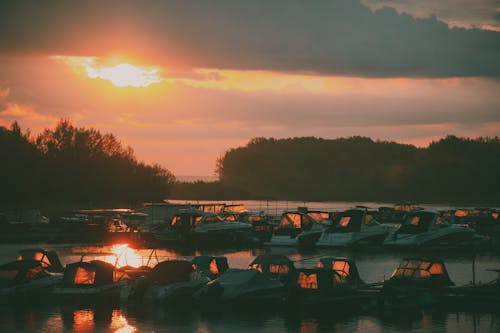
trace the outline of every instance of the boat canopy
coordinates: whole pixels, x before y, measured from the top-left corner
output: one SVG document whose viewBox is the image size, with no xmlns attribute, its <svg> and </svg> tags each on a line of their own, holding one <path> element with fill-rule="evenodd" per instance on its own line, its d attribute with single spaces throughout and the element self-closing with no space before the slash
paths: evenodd
<svg viewBox="0 0 500 333">
<path fill-rule="evenodd" d="M 181 213 L 174 215 L 170 223 L 171 228 L 172 227 L 193 227 L 197 225 L 202 219 L 203 218 L 203 214 L 198 212 L 181 212 Z"/>
<path fill-rule="evenodd" d="M 22 249 L 19 254 L 18 260 L 33 260 L 41 262 L 42 267 L 46 269 L 47 271 L 52 272 L 62 272 L 64 269 L 62 265 L 56 252 L 54 251 L 48 251 L 41 249 Z"/>
<path fill-rule="evenodd" d="M 352 209 L 344 212 L 338 215 L 334 224 L 334 228 L 338 231 L 343 232 L 357 232 L 361 231 L 362 225 L 364 221 L 366 213 L 366 210 L 362 209 Z"/>
<path fill-rule="evenodd" d="M 410 258 L 406 258 L 400 263 L 398 267 L 393 273 L 390 280 L 431 280 L 449 285 L 453 284 L 442 261 L 437 259 Z"/>
<path fill-rule="evenodd" d="M 303 268 L 297 270 L 295 274 L 295 280 L 298 287 L 302 289 L 313 290 L 320 290 L 325 292 L 333 290 L 335 288 L 350 284 L 347 280 L 342 278 L 342 277 L 337 271 L 329 269 L 323 268 Z"/>
<path fill-rule="evenodd" d="M 49 275 L 43 268 L 41 262 L 37 260 L 32 260 L 28 259 L 26 260 L 17 260 L 0 266 L 0 287 L 8 287 L 26 282 L 42 277 Z"/>
<path fill-rule="evenodd" d="M 335 257 L 327 257 L 325 258 L 321 258 L 317 265 L 318 268 L 322 268 L 331 269 L 337 272 L 340 277 L 347 282 L 353 284 L 361 284 L 365 283 L 361 280 L 357 267 L 354 261 L 347 258 Z"/>
<path fill-rule="evenodd" d="M 436 218 L 436 223 L 442 222 L 438 217 L 438 213 L 434 211 L 425 210 L 427 211 L 417 211 L 409 214 L 407 218 L 401 226 L 398 231 L 398 233 L 405 234 L 416 234 L 428 231 L 431 227 Z"/>
<path fill-rule="evenodd" d="M 200 271 L 208 275 L 212 279 L 218 276 L 223 273 L 229 268 L 226 256 L 225 257 L 201 256 L 196 256 L 198 257 L 193 258 L 191 262 L 195 265 L 195 269 Z"/>
<path fill-rule="evenodd" d="M 299 212 L 286 212 L 282 214 L 280 228 L 306 229 L 310 229 L 316 221 L 312 218 L 306 214 Z"/>
<path fill-rule="evenodd" d="M 185 282 L 190 280 L 190 274 L 194 271 L 193 264 L 186 260 L 168 260 L 159 263 L 150 271 L 148 275 L 152 282 L 156 284 L 164 285 L 168 285 L 177 282 Z"/>
<path fill-rule="evenodd" d="M 229 269 L 216 280 L 223 288 L 223 300 L 230 300 L 250 292 L 267 289 L 282 288 L 283 284 L 277 280 L 270 277 L 256 270 L 252 269 L 245 270 L 241 269 Z"/>
<path fill-rule="evenodd" d="M 281 255 L 277 255 L 267 254 L 265 255 L 260 255 L 253 260 L 249 266 L 250 269 L 254 269 L 271 276 L 278 276 L 283 274 L 287 274 L 295 269 L 294 264 L 288 257 Z"/>
<path fill-rule="evenodd" d="M 129 279 L 128 274 L 115 268 L 112 264 L 99 260 L 95 260 L 88 262 L 78 262 L 67 265 L 65 270 L 62 284 L 66 286 L 100 286 L 113 283 L 122 280 Z"/>
</svg>

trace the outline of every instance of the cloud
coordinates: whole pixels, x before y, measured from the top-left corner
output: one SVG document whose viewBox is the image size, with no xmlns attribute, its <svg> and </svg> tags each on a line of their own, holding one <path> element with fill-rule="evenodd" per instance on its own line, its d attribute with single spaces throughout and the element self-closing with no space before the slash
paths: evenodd
<svg viewBox="0 0 500 333">
<path fill-rule="evenodd" d="M 500 31 L 500 22 L 494 18 L 494 13 L 500 10 L 499 0 L 400 0 L 362 0 L 363 3 L 376 10 L 385 7 L 390 7 L 395 9 L 401 13 L 406 13 L 419 18 L 426 18 L 434 15 L 440 20 L 444 21 L 451 27 L 476 28 Z"/>
<path fill-rule="evenodd" d="M 324 75 L 341 75 L 371 77 L 438 77 L 471 76 L 500 77 L 500 32 L 452 28 L 435 17 L 417 18 L 386 7 L 374 12 L 358 0 L 321 0 L 310 2 L 295 0 L 277 0 L 235 1 L 229 0 L 195 1 L 174 0 L 168 1 L 152 0 L 145 2 L 128 0 L 94 1 L 54 1 L 19 0 L 2 2 L 0 6 L 0 51 L 5 54 L 53 54 L 91 56 L 101 56 L 116 52 L 131 54 L 165 66 L 193 68 L 210 68 L 306 72 Z"/>
</svg>

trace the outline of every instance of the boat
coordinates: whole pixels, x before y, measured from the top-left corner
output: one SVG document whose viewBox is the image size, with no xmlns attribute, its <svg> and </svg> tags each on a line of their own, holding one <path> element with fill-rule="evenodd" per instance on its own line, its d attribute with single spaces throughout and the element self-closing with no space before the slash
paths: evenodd
<svg viewBox="0 0 500 333">
<path fill-rule="evenodd" d="M 203 275 L 208 277 L 211 281 L 222 274 L 229 268 L 228 263 L 226 257 L 216 257 L 204 255 L 200 255 L 202 256 L 197 256 L 192 259 L 191 262 L 194 265 L 194 269 L 199 272 Z"/>
<path fill-rule="evenodd" d="M 471 310 L 487 310 L 496 309 L 500 301 L 500 269 L 485 269 L 497 274 L 497 277 L 491 281 L 484 283 L 478 283 L 480 284 L 473 283 L 462 286 L 458 286 L 455 288 L 451 288 L 450 299 L 449 304 L 452 304 L 455 309 L 470 311 Z"/>
<path fill-rule="evenodd" d="M 206 284 L 210 279 L 194 269 L 192 263 L 186 260 L 168 260 L 159 263 L 146 275 L 130 283 L 121 290 L 120 297 L 122 301 L 131 301 L 162 304 L 190 304 L 192 300 L 192 296 L 194 292 Z"/>
<path fill-rule="evenodd" d="M 62 299 L 75 300 L 92 300 L 97 299 L 113 301 L 118 300 L 121 288 L 127 284 L 130 279 L 127 273 L 118 269 L 113 265 L 100 260 L 94 260 L 90 261 L 81 261 L 69 264 L 66 266 L 61 284 L 52 291 L 53 295 Z"/>
<path fill-rule="evenodd" d="M 242 245 L 249 241 L 252 228 L 251 224 L 237 221 L 225 220 L 215 213 L 205 213 L 198 210 L 191 209 L 180 212 L 174 215 L 168 226 L 161 230 L 154 233 L 154 236 L 157 241 L 170 243 L 176 245 L 193 245 L 197 246 L 204 245 L 213 245 L 217 246 L 230 245 Z"/>
<path fill-rule="evenodd" d="M 47 271 L 51 273 L 63 273 L 64 269 L 56 252 L 43 249 L 39 248 L 35 248 L 31 249 L 23 249 L 19 251 L 18 260 L 32 260 L 39 261 L 42 267 Z"/>
<path fill-rule="evenodd" d="M 355 246 L 371 244 L 372 245 L 381 245 L 384 240 L 395 227 L 378 223 L 375 217 L 376 213 L 365 208 L 354 208 L 346 211 L 337 215 L 336 219 L 333 224 L 323 231 L 316 244 L 319 247 L 332 247 Z"/>
<path fill-rule="evenodd" d="M 449 224 L 443 219 L 442 219 L 438 211 L 427 209 L 411 212 L 403 224 L 394 232 L 388 235 L 383 244 L 386 246 L 404 246 L 408 247 L 431 246 L 452 246 L 475 245 L 485 239 L 478 235 L 475 230 L 469 227 L 461 225 Z"/>
<path fill-rule="evenodd" d="M 285 284 L 280 281 L 265 274 L 256 269 L 229 269 L 218 278 L 210 282 L 198 291 L 194 296 L 197 301 L 204 307 L 217 305 L 220 307 L 225 305 L 241 307 L 249 307 L 254 308 L 257 306 L 265 306 L 285 301 L 287 290 Z"/>
<path fill-rule="evenodd" d="M 384 309 L 391 308 L 417 307 L 434 305 L 440 302 L 445 301 L 448 296 L 450 290 L 449 288 L 454 285 L 449 276 L 443 261 L 439 259 L 419 258 L 405 258 L 393 273 L 390 279 L 384 282 L 380 296 L 380 302 Z"/>
<path fill-rule="evenodd" d="M 317 218 L 323 216 L 314 212 L 310 212 L 305 209 L 301 209 L 293 212 L 284 212 L 281 217 L 279 228 L 275 229 L 269 241 L 263 244 L 267 246 L 284 246 L 307 247 L 313 247 L 316 243 L 328 224 L 329 223 L 321 223 L 324 221 Z"/>
<path fill-rule="evenodd" d="M 287 257 L 283 255 L 264 254 L 258 256 L 252 261 L 248 267 L 250 269 L 254 269 L 270 277 L 270 278 L 277 279 L 286 284 L 289 280 L 290 275 L 294 272 L 295 268 L 293 261 Z"/>
<path fill-rule="evenodd" d="M 296 270 L 294 274 L 287 301 L 288 305 L 294 308 L 306 308 L 314 307 L 329 308 L 333 307 L 339 312 L 354 308 L 358 309 L 361 307 L 371 306 L 376 295 L 373 291 L 369 290 L 365 284 L 360 278 L 356 266 L 353 261 L 346 258 L 329 257 L 320 259 L 316 268 L 301 268 Z"/>
<path fill-rule="evenodd" d="M 31 301 L 36 301 L 38 296 L 45 296 L 49 295 L 53 287 L 62 281 L 62 274 L 49 271 L 45 262 L 39 260 L 29 259 L 21 259 L 0 266 L 0 299 Z"/>
</svg>

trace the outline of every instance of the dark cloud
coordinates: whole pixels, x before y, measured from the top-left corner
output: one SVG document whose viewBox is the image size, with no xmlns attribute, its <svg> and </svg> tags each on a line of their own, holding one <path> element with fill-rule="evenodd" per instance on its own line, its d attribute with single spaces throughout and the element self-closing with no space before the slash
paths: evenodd
<svg viewBox="0 0 500 333">
<path fill-rule="evenodd" d="M 406 14 L 398 14 L 394 9 L 384 8 L 374 12 L 357 0 L 320 0 L 316 1 L 280 0 L 233 1 L 229 0 L 195 1 L 176 0 L 169 1 L 151 0 L 146 2 L 129 0 L 93 1 L 18 0 L 0 2 L 0 52 L 21 53 L 103 55 L 116 51 L 147 57 L 153 61 L 196 67 L 298 71 L 326 74 L 381 77 L 400 76 L 429 77 L 470 76 L 500 76 L 500 33 L 492 31 L 453 29 L 435 18 L 418 19 Z"/>
</svg>

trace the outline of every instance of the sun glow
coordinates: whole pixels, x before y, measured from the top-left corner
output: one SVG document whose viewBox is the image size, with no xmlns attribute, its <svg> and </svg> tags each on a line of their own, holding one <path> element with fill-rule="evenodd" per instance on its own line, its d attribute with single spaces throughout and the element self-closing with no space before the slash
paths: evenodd
<svg viewBox="0 0 500 333">
<path fill-rule="evenodd" d="M 149 67 L 133 65 L 125 61 L 114 60 L 109 63 L 100 63 L 97 58 L 93 57 L 56 56 L 53 59 L 64 61 L 63 62 L 73 68 L 75 71 L 93 79 L 102 79 L 111 82 L 114 86 L 121 87 L 146 87 L 162 81 L 159 68 L 155 67 Z"/>
<path fill-rule="evenodd" d="M 141 255 L 133 249 L 132 249 L 126 244 L 116 244 L 111 247 L 111 252 L 115 254 L 114 256 L 109 256 L 104 260 L 113 264 L 118 268 L 126 266 L 138 267 L 143 264 L 143 259 Z"/>
</svg>

